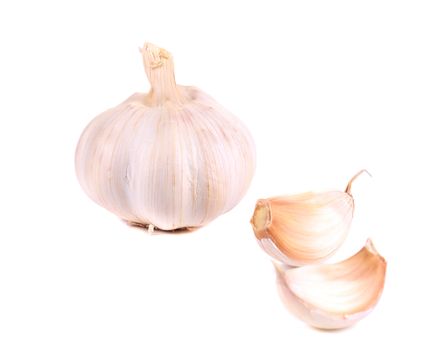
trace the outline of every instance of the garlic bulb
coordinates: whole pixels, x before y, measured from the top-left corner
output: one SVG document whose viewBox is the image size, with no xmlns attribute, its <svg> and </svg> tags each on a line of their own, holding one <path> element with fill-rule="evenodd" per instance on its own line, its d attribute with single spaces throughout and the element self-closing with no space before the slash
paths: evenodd
<svg viewBox="0 0 429 350">
<path fill-rule="evenodd" d="M 312 326 L 324 329 L 338 329 L 347 327 L 352 325 L 367 315 L 376 305 L 383 291 L 386 269 L 386 263 L 384 258 L 378 254 L 370 239 L 365 246 L 356 254 L 350 258 L 338 263 L 327 265 L 318 265 L 290 268 L 276 263 L 277 279 L 279 292 L 286 307 L 296 316 Z"/>
<path fill-rule="evenodd" d="M 152 88 L 147 94 L 136 93 L 120 104 L 96 117 L 85 129 L 78 143 L 75 162 L 78 179 L 85 192 L 97 203 L 130 223 L 167 230 L 203 226 L 221 214 L 230 210 L 239 202 L 249 187 L 255 169 L 255 153 L 253 140 L 245 126 L 235 117 L 202 91 L 194 87 L 175 85 L 172 54 L 147 42 L 141 50 L 146 73 Z"/>
<path fill-rule="evenodd" d="M 356 177 L 367 170 L 362 170 L 349 181 L 345 192 L 339 191 L 332 191 L 317 193 L 310 192 L 296 195 L 278 197 L 258 200 L 251 221 L 255 235 L 261 247 L 273 258 L 290 265 L 298 266 L 320 262 L 332 255 L 344 240 L 349 230 L 353 215 L 354 207 L 354 202 L 351 192 L 351 186 Z"/>
</svg>

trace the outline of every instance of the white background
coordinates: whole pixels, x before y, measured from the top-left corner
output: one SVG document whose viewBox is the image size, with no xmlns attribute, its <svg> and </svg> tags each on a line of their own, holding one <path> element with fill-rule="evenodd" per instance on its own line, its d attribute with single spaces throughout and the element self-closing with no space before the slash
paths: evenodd
<svg viewBox="0 0 429 350">
<path fill-rule="evenodd" d="M 427 348 L 429 208 L 428 126 L 429 106 L 429 10 L 427 1 L 156 1 L 5 1 L 0 3 L 0 207 L 0 349 L 296 349 Z M 193 234 L 148 236 L 143 230 L 128 227 L 111 214 L 91 202 L 80 188 L 74 174 L 74 151 L 81 131 L 94 116 L 117 104 L 136 91 L 147 91 L 148 86 L 138 49 L 147 39 L 174 53 L 177 82 L 200 87 L 241 118 L 251 130 L 257 146 L 258 166 L 252 185 L 244 200 L 233 210 Z M 256 244 L 249 222 L 257 198 L 310 190 L 343 189 L 351 176 L 363 167 L 371 171 L 373 178 L 363 176 L 355 182 L 356 216 L 347 242 L 332 260 L 337 261 L 357 251 L 369 236 L 388 263 L 387 279 L 383 296 L 373 313 L 354 327 L 340 332 L 319 332 L 296 319 L 283 307 L 278 296 L 271 262 Z"/>
</svg>

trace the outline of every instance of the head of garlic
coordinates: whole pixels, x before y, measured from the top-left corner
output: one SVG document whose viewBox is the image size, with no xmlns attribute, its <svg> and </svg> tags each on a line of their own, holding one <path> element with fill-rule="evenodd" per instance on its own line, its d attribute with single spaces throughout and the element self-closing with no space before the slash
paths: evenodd
<svg viewBox="0 0 429 350">
<path fill-rule="evenodd" d="M 141 50 L 146 73 L 152 88 L 147 94 L 136 93 L 117 106 L 97 116 L 86 128 L 80 138 L 76 152 L 75 161 L 77 176 L 82 187 L 92 200 L 128 222 L 168 230 L 203 226 L 218 216 L 232 209 L 244 195 L 250 184 L 255 168 L 255 151 L 252 137 L 243 123 L 217 103 L 214 99 L 195 87 L 176 85 L 171 53 L 147 42 Z"/>
<path fill-rule="evenodd" d="M 311 192 L 294 195 L 284 196 L 258 200 L 255 209 L 251 222 L 256 237 L 261 247 L 273 258 L 289 265 L 298 266 L 321 262 L 333 254 L 343 242 L 349 230 L 354 212 L 354 202 L 351 192 L 352 182 L 365 170 L 361 170 L 350 180 L 345 191 L 331 191 L 315 193 Z"/>
<path fill-rule="evenodd" d="M 350 258 L 338 263 L 327 265 L 315 265 L 292 268 L 279 264 L 275 264 L 277 275 L 277 283 L 280 295 L 286 307 L 296 316 L 313 327 L 324 329 L 338 329 L 351 326 L 364 317 L 375 307 L 383 291 L 386 271 L 386 261 L 378 253 L 369 239 L 366 244 L 360 251 Z"/>
</svg>

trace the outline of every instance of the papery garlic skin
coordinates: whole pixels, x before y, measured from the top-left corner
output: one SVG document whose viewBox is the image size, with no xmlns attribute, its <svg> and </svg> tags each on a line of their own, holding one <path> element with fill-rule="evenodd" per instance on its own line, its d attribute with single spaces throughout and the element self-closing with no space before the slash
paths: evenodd
<svg viewBox="0 0 429 350">
<path fill-rule="evenodd" d="M 252 138 L 244 124 L 202 91 L 194 87 L 179 86 L 175 84 L 172 57 L 168 52 L 151 44 L 147 44 L 141 49 L 147 75 L 153 87 L 148 94 L 136 93 L 119 105 L 103 113 L 94 119 L 84 131 L 79 141 L 76 153 L 76 171 L 81 186 L 94 201 L 128 222 L 143 225 L 151 225 L 163 230 L 170 230 L 203 226 L 218 216 L 233 208 L 245 194 L 250 184 L 255 168 L 255 150 Z"/>
<path fill-rule="evenodd" d="M 323 329 L 339 329 L 351 326 L 371 312 L 376 305 L 383 291 L 386 271 L 386 260 L 378 254 L 370 239 L 365 246 L 356 254 L 350 258 L 338 263 L 327 265 L 316 265 L 292 268 L 276 263 L 278 289 L 284 303 L 293 314 L 311 326 Z"/>
<path fill-rule="evenodd" d="M 318 263 L 327 259 L 340 247 L 347 235 L 352 221 L 354 209 L 354 200 L 350 193 L 352 181 L 363 172 L 361 171 L 352 178 L 348 184 L 345 192 L 339 191 L 332 191 L 316 193 L 311 192 L 294 195 L 284 196 L 258 200 L 255 209 L 251 222 L 256 237 L 261 247 L 273 258 L 288 265 L 297 266 Z"/>
</svg>

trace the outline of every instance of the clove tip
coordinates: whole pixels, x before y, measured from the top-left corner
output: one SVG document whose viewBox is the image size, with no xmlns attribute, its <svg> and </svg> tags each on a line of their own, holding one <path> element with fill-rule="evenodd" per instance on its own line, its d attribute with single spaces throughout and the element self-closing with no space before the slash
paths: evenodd
<svg viewBox="0 0 429 350">
<path fill-rule="evenodd" d="M 385 265 L 386 263 L 386 261 L 384 257 L 380 255 L 375 246 L 373 242 L 370 238 L 368 238 L 365 245 L 364 249 L 365 249 L 371 254 L 377 257 L 384 262 Z"/>
</svg>

